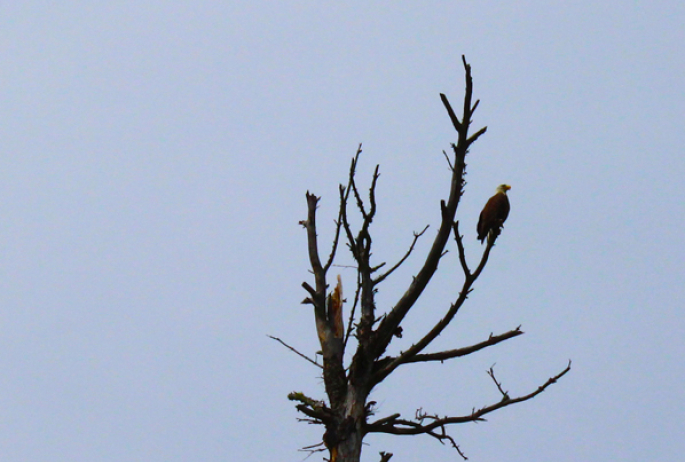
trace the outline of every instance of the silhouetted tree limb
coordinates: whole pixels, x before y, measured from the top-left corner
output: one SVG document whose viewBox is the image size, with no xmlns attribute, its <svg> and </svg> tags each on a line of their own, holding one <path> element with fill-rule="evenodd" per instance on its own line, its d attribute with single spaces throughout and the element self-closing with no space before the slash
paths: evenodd
<svg viewBox="0 0 685 462">
<path fill-rule="evenodd" d="M 373 280 L 374 285 L 378 285 L 397 269 L 401 266 L 410 255 L 414 249 L 415 245 L 417 241 L 425 232 L 428 229 L 429 225 L 427 225 L 422 231 L 418 233 L 414 232 L 414 238 L 408 250 L 404 256 L 391 268 L 386 272 Z M 376 269 L 380 267 L 379 265 Z"/>
<path fill-rule="evenodd" d="M 548 380 L 534 391 L 528 394 L 515 398 L 509 398 L 507 394 L 501 390 L 501 385 L 495 380 L 503 397 L 501 401 L 481 408 L 477 410 L 474 409 L 471 414 L 457 417 L 446 417 L 440 418 L 436 416 L 422 415 L 418 422 L 399 419 L 395 419 L 388 423 L 384 423 L 380 425 L 369 424 L 367 427 L 367 433 L 380 433 L 403 434 L 408 435 L 425 433 L 445 425 L 471 422 L 478 421 L 485 421 L 483 416 L 496 410 L 513 404 L 531 399 L 541 393 L 549 386 L 555 383 L 563 376 L 570 371 L 571 361 L 569 361 L 568 365 L 558 374 Z M 430 424 L 424 425 L 420 423 L 427 418 L 433 421 Z M 492 367 L 488 374 L 495 378 L 491 375 Z"/>
<path fill-rule="evenodd" d="M 393 455 L 392 453 L 380 452 L 381 457 L 380 462 L 388 462 Z"/>
<path fill-rule="evenodd" d="M 459 222 L 455 221 L 453 228 L 455 239 L 458 247 L 459 259 L 464 274 L 468 277 L 472 274 L 471 273 L 466 260 L 465 251 L 463 243 L 463 236 L 460 235 L 459 230 Z"/>
<path fill-rule="evenodd" d="M 301 452 L 305 452 L 308 453 L 307 458 L 306 456 L 305 460 L 314 454 L 319 452 L 323 452 L 327 450 L 323 442 L 321 442 L 316 444 L 304 447 L 298 450 Z"/>
<path fill-rule="evenodd" d="M 269 335 L 268 336 L 268 337 L 280 343 L 287 348 L 306 360 L 311 363 L 320 368 L 323 368 L 323 366 L 314 360 L 303 354 L 297 350 L 293 347 L 289 345 L 279 338 Z"/>
<path fill-rule="evenodd" d="M 445 429 L 446 425 L 471 422 L 486 421 L 483 416 L 501 408 L 531 399 L 541 393 L 549 386 L 555 383 L 564 375 L 570 371 L 571 361 L 569 361 L 567 367 L 558 374 L 548 380 L 534 391 L 525 395 L 512 399 L 502 388 L 501 383 L 496 380 L 492 366 L 487 374 L 492 378 L 502 396 L 502 400 L 498 402 L 473 411 L 468 415 L 453 417 L 440 417 L 436 415 L 423 414 L 421 410 L 417 411 L 417 420 L 409 420 L 399 419 L 399 413 L 386 418 L 381 419 L 366 426 L 366 433 L 385 433 L 399 435 L 409 435 L 426 434 L 441 439 L 449 438 Z M 441 434 L 435 434 L 435 429 L 441 429 Z M 427 424 L 422 423 L 426 420 L 432 421 Z M 454 445 L 454 440 L 449 439 Z"/>
<path fill-rule="evenodd" d="M 454 358 L 465 356 L 490 346 L 492 346 L 509 339 L 523 334 L 519 326 L 517 328 L 499 335 L 493 335 L 491 334 L 488 340 L 466 347 L 427 354 L 418 354 L 406 360 L 404 363 L 426 362 L 435 361 L 443 361 Z"/>
<path fill-rule="evenodd" d="M 351 334 L 353 329 L 357 306 L 358 306 L 361 289 L 360 276 L 357 272 L 357 282 L 352 306 L 350 312 L 344 343 L 344 348 L 346 348 L 349 337 Z"/>
</svg>

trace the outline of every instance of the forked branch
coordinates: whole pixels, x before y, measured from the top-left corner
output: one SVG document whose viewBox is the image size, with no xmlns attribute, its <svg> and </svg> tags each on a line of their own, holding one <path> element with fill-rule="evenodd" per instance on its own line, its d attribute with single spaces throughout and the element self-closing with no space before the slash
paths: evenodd
<svg viewBox="0 0 685 462">
<path fill-rule="evenodd" d="M 378 285 L 402 265 L 412 252 L 418 239 L 424 234 L 427 229 L 428 229 L 429 225 L 427 225 L 422 231 L 418 233 L 414 232 L 414 237 L 412 242 L 408 250 L 404 256 L 391 268 L 387 271 L 373 280 L 374 285 Z"/>
<path fill-rule="evenodd" d="M 488 372 L 495 382 L 499 391 L 502 395 L 502 399 L 498 402 L 473 411 L 467 415 L 452 417 L 442 417 L 427 415 L 418 410 L 416 420 L 409 420 L 394 418 L 389 420 L 385 418 L 369 424 L 365 428 L 367 433 L 385 433 L 399 435 L 408 435 L 427 434 L 436 438 L 436 430 L 441 429 L 442 439 L 446 433 L 445 429 L 447 425 L 471 422 L 485 421 L 484 416 L 504 407 L 531 399 L 544 391 L 551 385 L 555 383 L 571 369 L 571 360 L 567 367 L 558 374 L 550 378 L 533 392 L 514 398 L 510 398 L 507 393 L 503 391 L 501 383 L 496 380 L 492 368 Z M 426 419 L 431 423 L 423 424 Z"/>
</svg>

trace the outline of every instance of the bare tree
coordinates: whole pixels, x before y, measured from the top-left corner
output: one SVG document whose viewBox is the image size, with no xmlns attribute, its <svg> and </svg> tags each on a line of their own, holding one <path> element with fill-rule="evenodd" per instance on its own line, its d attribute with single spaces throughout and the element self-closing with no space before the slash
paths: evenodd
<svg viewBox="0 0 685 462">
<path fill-rule="evenodd" d="M 468 264 L 456 214 L 464 189 L 465 158 L 470 147 L 487 129 L 482 128 L 469 136 L 472 116 L 480 101 L 472 102 L 473 85 L 470 66 L 462 55 L 466 78 L 466 87 L 461 120 L 457 116 L 445 95 L 440 95 L 459 140 L 452 144 L 452 156 L 445 154 L 451 170 L 449 198 L 440 202 L 440 225 L 423 264 L 404 293 L 389 311 L 379 314 L 374 301 L 379 285 L 405 262 L 428 227 L 416 233 L 404 257 L 388 269 L 384 263 L 374 265 L 371 261 L 372 240 L 370 226 L 376 214 L 375 192 L 379 174 L 377 165 L 372 178 L 367 200 L 363 198 L 356 182 L 356 173 L 361 144 L 351 163 L 347 183 L 339 187 L 339 209 L 331 251 L 325 261 L 321 261 L 317 239 L 316 214 L 319 197 L 307 192 L 306 196 L 308 211 L 307 219 L 299 222 L 307 231 L 308 253 L 315 284 L 302 283 L 308 294 L 303 303 L 312 305 L 323 358 L 322 363 L 298 351 L 281 340 L 273 338 L 322 369 L 327 400 L 317 400 L 295 391 L 288 396 L 304 416 L 301 420 L 325 426 L 322 443 L 305 448 L 312 452 L 329 450 L 331 462 L 359 462 L 364 436 L 371 433 L 384 433 L 398 435 L 428 435 L 444 443 L 448 441 L 465 460 L 465 455 L 448 432 L 448 425 L 485 420 L 486 415 L 501 408 L 533 398 L 568 372 L 571 364 L 530 393 L 512 398 L 496 378 L 492 367 L 488 373 L 502 396 L 498 402 L 478 408 L 466 415 L 441 417 L 418 410 L 412 418 L 403 418 L 398 412 L 373 420 L 375 402 L 367 400 L 371 391 L 399 367 L 410 363 L 442 361 L 467 355 L 523 334 L 520 327 L 488 338 L 474 345 L 445 351 L 425 353 L 425 349 L 448 326 L 464 303 L 487 262 L 499 233 L 491 232 L 478 265 L 473 270 Z M 395 356 L 385 352 L 395 337 L 401 337 L 403 321 L 431 280 L 446 249 L 450 236 L 455 240 L 464 280 L 460 291 L 441 319 L 409 348 Z M 333 264 L 341 239 L 345 241 L 356 264 L 356 288 L 346 326 L 343 320 L 343 296 L 339 275 L 336 286 L 330 292 L 327 276 Z M 361 217 L 361 225 L 358 230 L 353 230 L 348 219 L 348 204 L 352 198 Z M 345 352 L 351 338 L 356 342 L 356 348 L 349 364 L 344 363 Z M 388 461 L 393 455 L 382 451 L 380 461 Z"/>
</svg>

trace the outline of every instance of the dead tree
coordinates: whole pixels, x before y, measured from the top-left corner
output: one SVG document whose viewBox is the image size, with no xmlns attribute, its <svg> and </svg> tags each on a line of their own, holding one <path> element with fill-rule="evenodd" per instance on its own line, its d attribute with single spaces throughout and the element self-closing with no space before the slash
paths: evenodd
<svg viewBox="0 0 685 462">
<path fill-rule="evenodd" d="M 404 418 L 398 413 L 373 420 L 375 401 L 368 402 L 369 393 L 400 366 L 420 362 L 443 361 L 467 355 L 523 334 L 520 327 L 488 338 L 477 344 L 451 350 L 426 353 L 425 349 L 441 334 L 461 308 L 486 264 L 497 237 L 493 232 L 474 271 L 468 264 L 456 214 L 465 184 L 465 159 L 470 146 L 487 131 L 485 127 L 469 135 L 472 116 L 480 101 L 472 102 L 472 79 L 470 66 L 462 55 L 466 79 L 466 85 L 462 116 L 458 118 L 445 95 L 440 96 L 458 136 L 457 142 L 451 145 L 453 153 L 447 157 L 451 172 L 449 198 L 440 202 L 440 225 L 425 260 L 405 292 L 388 312 L 378 313 L 375 298 L 379 285 L 405 262 L 426 230 L 416 233 L 406 254 L 395 264 L 388 269 L 384 263 L 371 263 L 372 240 L 370 226 L 376 214 L 375 192 L 379 173 L 376 165 L 366 201 L 362 196 L 356 182 L 356 174 L 361 145 L 351 163 L 347 183 L 339 187 L 339 209 L 332 249 L 325 261 L 321 261 L 317 236 L 316 214 L 319 197 L 307 192 L 306 196 L 308 211 L 307 219 L 300 222 L 307 232 L 308 251 L 314 285 L 304 281 L 302 285 L 309 295 L 302 302 L 313 306 L 323 360 L 322 364 L 275 338 L 289 348 L 322 369 L 327 400 L 317 400 L 298 392 L 290 393 L 289 399 L 296 402 L 296 409 L 307 417 L 300 420 L 325 426 L 322 443 L 306 448 L 311 452 L 328 450 L 330 462 L 360 462 L 363 436 L 372 433 L 384 433 L 398 435 L 428 435 L 444 443 L 448 441 L 465 460 L 465 456 L 448 431 L 448 425 L 485 420 L 486 415 L 501 408 L 533 398 L 568 372 L 570 365 L 528 394 L 512 397 L 503 388 L 491 367 L 489 374 L 502 397 L 498 402 L 478 408 L 466 415 L 443 417 L 418 411 L 413 418 Z M 464 279 L 462 287 L 442 318 L 408 349 L 395 355 L 385 354 L 394 337 L 401 337 L 403 321 L 429 283 L 446 251 L 450 236 L 454 238 Z M 357 276 L 356 287 L 346 325 L 343 319 L 343 296 L 339 277 L 333 290 L 329 291 L 328 273 L 333 264 L 341 239 L 345 241 L 355 262 Z M 353 199 L 361 216 L 361 227 L 354 231 L 348 219 L 348 204 Z M 344 364 L 345 348 L 356 341 L 356 349 L 350 363 Z M 381 461 L 388 461 L 393 454 L 381 452 Z"/>
</svg>

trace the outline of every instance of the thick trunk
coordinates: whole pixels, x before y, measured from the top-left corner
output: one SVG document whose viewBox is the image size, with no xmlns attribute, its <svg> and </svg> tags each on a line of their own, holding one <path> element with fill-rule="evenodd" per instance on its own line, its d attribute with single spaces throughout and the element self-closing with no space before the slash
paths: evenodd
<svg viewBox="0 0 685 462">
<path fill-rule="evenodd" d="M 331 455 L 330 462 L 360 462 L 361 458 L 362 436 L 360 431 L 356 431 L 343 441 L 336 447 L 331 450 Z"/>
<path fill-rule="evenodd" d="M 329 427 L 324 437 L 330 452 L 330 462 L 360 462 L 363 436 L 363 428 L 365 421 L 365 406 L 368 392 L 350 385 L 348 387 L 346 400 L 334 427 Z"/>
</svg>

